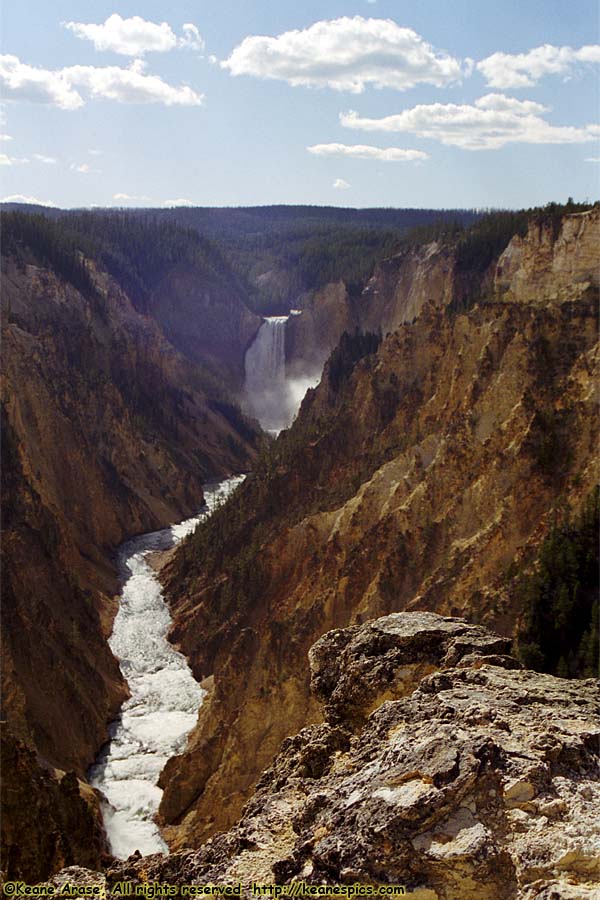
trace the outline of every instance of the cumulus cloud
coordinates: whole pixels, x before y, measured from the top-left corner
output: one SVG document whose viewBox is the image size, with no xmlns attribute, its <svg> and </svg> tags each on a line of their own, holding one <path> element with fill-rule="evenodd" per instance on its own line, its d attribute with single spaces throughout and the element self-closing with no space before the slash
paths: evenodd
<svg viewBox="0 0 600 900">
<path fill-rule="evenodd" d="M 7 134 L 0 134 L 0 142 L 5 142 L 13 140 L 12 136 Z"/>
<path fill-rule="evenodd" d="M 567 46 L 558 47 L 546 44 L 521 54 L 509 54 L 497 52 L 477 63 L 477 68 L 484 76 L 491 87 L 502 89 L 529 87 L 535 84 L 548 75 L 561 75 L 568 78 L 582 63 L 600 63 L 600 45 L 586 45 L 577 50 Z"/>
<path fill-rule="evenodd" d="M 58 205 L 51 201 L 45 200 L 41 200 L 37 198 L 20 194 L 13 194 L 3 197 L 0 201 L 2 203 L 17 203 L 41 205 L 42 206 L 56 207 Z"/>
<path fill-rule="evenodd" d="M 85 163 L 77 164 L 73 162 L 70 166 L 70 169 L 80 174 L 89 174 L 93 172 L 97 172 L 97 170 L 92 170 L 89 164 Z"/>
<path fill-rule="evenodd" d="M 327 87 L 340 91 L 360 93 L 370 84 L 376 87 L 405 90 L 423 82 L 442 87 L 461 79 L 461 66 L 459 60 L 434 48 L 412 29 L 400 27 L 392 20 L 355 16 L 317 22 L 305 29 L 285 32 L 276 37 L 247 36 L 220 65 L 235 75 L 251 75 L 263 78 L 283 80 L 294 86 Z"/>
<path fill-rule="evenodd" d="M 587 162 L 596 163 L 600 163 L 600 157 L 589 157 L 584 160 Z"/>
<path fill-rule="evenodd" d="M 348 145 L 340 143 L 328 143 L 326 144 L 319 144 L 307 147 L 308 152 L 321 156 L 342 156 L 363 159 L 374 159 L 387 162 L 398 161 L 412 161 L 429 159 L 429 154 L 419 150 L 405 149 L 393 147 L 385 149 L 367 145 Z"/>
<path fill-rule="evenodd" d="M 116 66 L 101 67 L 76 65 L 53 71 L 22 63 L 16 56 L 0 56 L 0 84 L 4 89 L 5 98 L 22 99 L 54 105 L 66 110 L 73 110 L 85 105 L 84 95 L 97 99 L 108 99 L 123 103 L 178 105 L 200 105 L 203 101 L 203 96 L 185 85 L 173 86 L 162 80 L 159 76 L 147 74 L 143 62 L 137 59 L 127 68 Z"/>
<path fill-rule="evenodd" d="M 190 49 L 200 51 L 204 50 L 205 43 L 198 29 L 194 24 L 187 23 L 182 26 L 183 35 L 178 42 L 179 46 Z"/>
<path fill-rule="evenodd" d="M 46 155 L 35 153 L 32 157 L 39 162 L 46 164 L 52 165 L 57 163 L 57 159 Z"/>
<path fill-rule="evenodd" d="M 167 22 L 158 23 L 145 20 L 138 16 L 123 19 L 118 13 L 113 13 L 101 24 L 73 22 L 62 22 L 63 26 L 75 34 L 78 38 L 91 41 L 97 51 L 111 51 L 119 54 L 138 57 L 148 52 L 167 52 L 177 47 L 202 50 L 204 43 L 196 26 L 188 23 L 183 26 L 183 36 L 178 38 Z"/>
<path fill-rule="evenodd" d="M 592 140 L 598 132 L 598 126 L 588 125 L 581 127 L 552 125 L 541 116 L 549 109 L 530 100 L 519 100 L 499 94 L 488 94 L 476 100 L 474 104 L 431 104 L 417 105 L 398 114 L 376 119 L 362 117 L 356 112 L 341 113 L 340 119 L 343 126 L 364 131 L 405 132 L 468 150 L 487 150 L 498 149 L 509 143 L 553 144 L 580 143 Z"/>
<path fill-rule="evenodd" d="M 47 103 L 66 110 L 74 110 L 84 105 L 83 98 L 64 75 L 65 70 L 50 70 L 39 67 L 35 67 L 21 62 L 18 57 L 10 55 L 1 55 L 0 60 L 0 83 L 5 99 L 16 99 Z"/>
<path fill-rule="evenodd" d="M 351 188 L 351 184 L 341 178 L 337 178 L 333 183 L 333 188 L 336 189 L 343 190 Z"/>
</svg>

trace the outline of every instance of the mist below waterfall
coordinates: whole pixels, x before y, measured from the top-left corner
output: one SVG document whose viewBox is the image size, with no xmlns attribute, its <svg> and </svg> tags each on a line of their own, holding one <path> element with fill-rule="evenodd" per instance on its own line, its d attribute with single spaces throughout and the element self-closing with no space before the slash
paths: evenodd
<svg viewBox="0 0 600 900">
<path fill-rule="evenodd" d="M 247 412 L 257 419 L 266 431 L 277 433 L 291 424 L 308 389 L 315 386 L 320 378 L 320 372 L 314 371 L 286 378 L 285 340 L 285 329 L 289 316 L 274 316 L 265 318 L 253 342 L 246 353 L 245 363 L 244 405 Z"/>
</svg>

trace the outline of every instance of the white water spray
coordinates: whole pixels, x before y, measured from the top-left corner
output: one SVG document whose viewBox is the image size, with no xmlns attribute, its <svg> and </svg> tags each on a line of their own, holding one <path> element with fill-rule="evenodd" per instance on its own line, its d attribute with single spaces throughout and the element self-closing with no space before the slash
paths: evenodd
<svg viewBox="0 0 600 900">
<path fill-rule="evenodd" d="M 265 318 L 253 342 L 246 353 L 245 362 L 245 390 L 247 407 L 250 413 L 259 420 L 265 430 L 277 432 L 289 424 L 287 414 L 283 400 L 285 392 L 285 328 L 288 316 L 274 316 Z"/>
<path fill-rule="evenodd" d="M 149 552 L 170 547 L 184 538 L 223 501 L 245 477 L 237 476 L 205 488 L 205 506 L 198 515 L 166 529 L 135 538 L 120 547 L 119 562 L 125 581 L 109 644 L 128 683 L 131 695 L 108 730 L 112 739 L 103 749 L 89 773 L 89 782 L 104 795 L 103 816 L 111 852 L 118 858 L 125 859 L 138 848 L 143 855 L 160 852 L 168 853 L 168 849 L 153 818 L 158 809 L 162 793 L 157 784 L 160 773 L 168 759 L 184 749 L 189 732 L 193 728 L 205 692 L 195 680 L 185 658 L 167 640 L 171 617 L 155 572 L 145 558 Z"/>
<path fill-rule="evenodd" d="M 245 408 L 248 413 L 258 419 L 264 429 L 275 434 L 290 425 L 308 388 L 318 384 L 319 376 L 314 374 L 306 377 L 286 378 L 285 340 L 285 329 L 289 316 L 274 316 L 265 318 L 245 357 Z M 299 315 L 301 311 L 292 309 L 291 315 Z"/>
</svg>

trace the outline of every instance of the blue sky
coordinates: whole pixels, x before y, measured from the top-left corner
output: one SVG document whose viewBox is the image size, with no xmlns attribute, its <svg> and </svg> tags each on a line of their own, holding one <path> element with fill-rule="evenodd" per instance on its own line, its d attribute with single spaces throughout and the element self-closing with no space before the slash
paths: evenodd
<svg viewBox="0 0 600 900">
<path fill-rule="evenodd" d="M 289 0 L 186 0 L 127 2 L 21 0 L 4 5 L 0 83 L 2 87 L 1 198 L 26 197 L 63 206 L 168 205 L 179 202 L 210 206 L 307 203 L 348 206 L 517 207 L 568 199 L 596 199 L 599 193 L 600 159 L 598 118 L 600 46 L 597 0 L 507 0 L 496 4 L 474 0 L 344 0 L 296 3 Z"/>
</svg>

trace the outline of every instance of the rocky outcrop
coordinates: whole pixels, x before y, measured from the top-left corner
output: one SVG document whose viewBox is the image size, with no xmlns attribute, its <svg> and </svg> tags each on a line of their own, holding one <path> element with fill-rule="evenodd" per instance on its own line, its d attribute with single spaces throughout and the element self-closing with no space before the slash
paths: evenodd
<svg viewBox="0 0 600 900">
<path fill-rule="evenodd" d="M 324 720 L 287 739 L 234 828 L 196 850 L 114 864 L 105 874 L 66 870 L 53 881 L 111 885 L 122 880 L 184 884 L 243 884 L 243 896 L 251 897 L 251 883 L 280 884 L 406 886 L 407 895 L 424 900 L 531 900 L 596 897 L 600 888 L 600 835 L 595 811 L 600 800 L 600 717 L 598 682 L 574 682 L 523 670 L 507 653 L 506 639 L 460 620 L 424 613 L 394 614 L 357 627 L 327 633 L 310 651 L 311 686 L 322 705 Z"/>
<path fill-rule="evenodd" d="M 558 227 L 539 221 L 532 221 L 525 237 L 515 236 L 499 258 L 494 274 L 494 293 L 506 301 L 512 301 L 543 304 L 549 301 L 573 300 L 597 290 L 600 282 L 600 206 L 596 205 L 591 211 L 565 216 Z"/>
<path fill-rule="evenodd" d="M 360 325 L 362 330 L 386 333 L 396 330 L 400 325 L 410 323 L 421 314 L 425 306 L 442 309 L 454 299 L 455 283 L 455 260 L 453 250 L 441 243 L 434 242 L 423 245 L 410 246 L 397 255 L 380 263 L 362 293 L 360 304 Z"/>
<path fill-rule="evenodd" d="M 1 736 L 2 790 L 2 832 L 0 842 L 0 870 L 6 880 L 23 879 L 30 883 L 42 881 L 50 873 L 75 862 L 88 867 L 98 867 L 107 856 L 104 835 L 99 822 L 99 802 L 93 790 L 87 785 L 77 780 L 75 774 L 41 767 L 36 759 L 35 753 L 14 737 L 4 723 Z"/>
<path fill-rule="evenodd" d="M 184 756 L 170 761 L 161 779 L 165 791 L 160 811 L 167 836 L 175 848 L 196 843 L 234 822 L 262 769 L 268 766 L 284 737 L 319 719 L 302 662 L 309 648 L 323 632 L 394 611 L 424 609 L 485 623 L 507 635 L 513 634 L 523 609 L 511 582 L 515 569 L 530 564 L 560 508 L 579 510 L 598 479 L 596 446 L 598 347 L 597 304 L 587 293 L 576 300 L 544 304 L 487 301 L 458 316 L 426 302 L 415 323 L 402 325 L 384 340 L 377 354 L 357 362 L 335 388 L 326 369 L 321 385 L 308 396 L 293 427 L 278 440 L 269 459 L 247 481 L 228 510 L 228 524 L 212 522 L 202 543 L 182 547 L 165 575 L 175 623 L 172 637 L 187 653 L 197 677 L 215 677 Z M 256 550 L 251 567 L 245 561 L 249 546 Z"/>
</svg>

